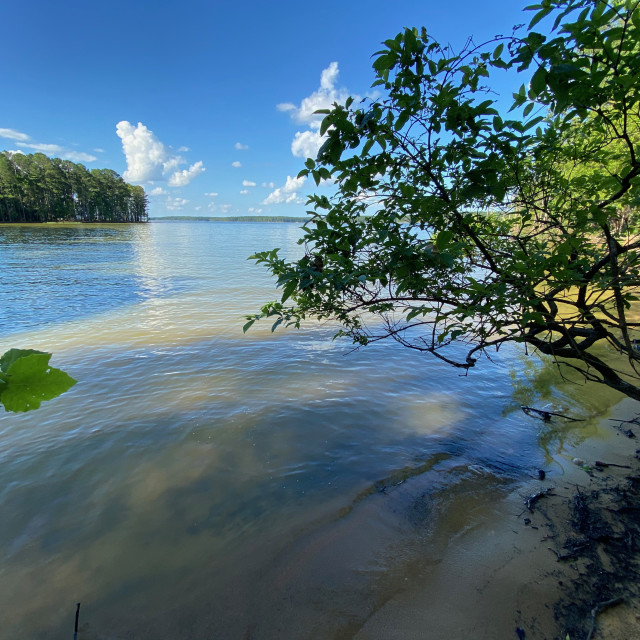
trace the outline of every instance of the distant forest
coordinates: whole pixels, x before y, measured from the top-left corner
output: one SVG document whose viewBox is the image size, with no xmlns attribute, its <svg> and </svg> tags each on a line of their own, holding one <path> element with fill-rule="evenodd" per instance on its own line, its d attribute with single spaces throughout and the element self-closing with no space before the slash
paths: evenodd
<svg viewBox="0 0 640 640">
<path fill-rule="evenodd" d="M 57 158 L 51 158 L 41 153 L 23 155 L 5 151 L 0 153 L 0 223 L 25 222 L 32 223 L 55 222 L 144 222 L 148 220 L 147 197 L 143 188 L 126 183 L 118 173 L 109 169 L 87 169 L 84 165 Z"/>
<path fill-rule="evenodd" d="M 292 222 L 300 223 L 309 221 L 308 217 L 271 216 L 261 216 L 237 216 L 215 217 L 191 216 L 170 216 L 156 217 L 149 219 L 155 222 L 170 221 L 202 221 L 225 222 L 267 222 L 271 223 Z"/>
</svg>

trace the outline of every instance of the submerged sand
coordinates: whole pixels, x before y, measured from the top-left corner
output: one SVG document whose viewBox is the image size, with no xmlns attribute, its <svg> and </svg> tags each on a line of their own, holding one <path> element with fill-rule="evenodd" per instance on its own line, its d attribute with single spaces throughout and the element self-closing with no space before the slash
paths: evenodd
<svg viewBox="0 0 640 640">
<path fill-rule="evenodd" d="M 640 446 L 640 423 L 623 422 L 640 416 L 640 403 L 624 400 L 593 426 L 581 430 L 582 444 L 549 447 L 542 480 L 534 464 L 523 482 L 521 470 L 516 474 L 465 463 L 451 455 L 434 456 L 422 466 L 382 480 L 356 498 L 347 510 L 340 498 L 313 524 L 292 522 L 287 535 L 265 536 L 254 547 L 244 547 L 210 567 L 203 558 L 203 570 L 224 577 L 215 591 L 197 575 L 184 575 L 175 587 L 182 599 L 162 610 L 131 593 L 128 608 L 85 605 L 79 640 L 186 638 L 261 640 L 305 639 L 310 640 L 558 640 L 640 640 L 640 461 L 635 450 Z"/>
</svg>

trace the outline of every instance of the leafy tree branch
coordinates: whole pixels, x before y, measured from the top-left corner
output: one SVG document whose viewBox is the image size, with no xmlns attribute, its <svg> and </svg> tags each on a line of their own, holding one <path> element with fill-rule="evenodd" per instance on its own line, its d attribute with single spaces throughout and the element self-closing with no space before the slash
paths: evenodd
<svg viewBox="0 0 640 640">
<path fill-rule="evenodd" d="M 339 334 L 348 336 L 358 345 L 388 338 L 466 369 L 506 342 L 520 342 L 580 370 L 586 379 L 599 381 L 640 400 L 640 380 L 634 365 L 640 357 L 635 345 L 639 323 L 633 320 L 640 283 L 638 210 L 640 197 L 640 0 L 544 0 L 527 8 L 534 13 L 526 32 L 476 45 L 471 39 L 458 54 L 436 42 L 424 29 L 409 29 L 386 41 L 373 62 L 374 82 L 384 97 L 355 104 L 353 98 L 326 111 L 320 131 L 326 140 L 315 159 L 308 159 L 299 175 L 336 183 L 335 196 L 309 196 L 310 219 L 305 225 L 305 257 L 295 262 L 284 261 L 275 249 L 252 256 L 276 276 L 283 296 L 247 319 L 245 331 L 259 318 L 272 318 L 274 329 L 283 324 L 297 326 L 306 318 L 330 319 L 341 323 Z M 524 82 L 514 94 L 511 110 L 505 113 L 492 88 L 493 77 L 507 68 L 522 75 Z M 533 30 L 542 19 L 555 20 L 548 35 Z"/>
</svg>

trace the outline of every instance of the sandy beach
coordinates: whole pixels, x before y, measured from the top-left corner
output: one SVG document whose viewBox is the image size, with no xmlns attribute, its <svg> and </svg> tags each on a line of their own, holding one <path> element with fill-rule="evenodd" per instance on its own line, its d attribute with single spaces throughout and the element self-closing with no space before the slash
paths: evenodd
<svg viewBox="0 0 640 640">
<path fill-rule="evenodd" d="M 640 414 L 639 404 L 625 399 L 600 420 L 596 434 L 575 447 L 564 448 L 547 467 L 544 480 L 537 478 L 519 486 L 474 517 L 476 523 L 460 531 L 445 544 L 439 561 L 412 579 L 412 585 L 383 604 L 354 636 L 358 640 L 396 640 L 529 638 L 538 640 L 600 638 L 611 640 L 633 640 L 640 637 L 640 609 L 638 577 L 640 563 L 639 512 L 640 464 L 638 457 L 640 426 L 629 422 Z"/>
</svg>

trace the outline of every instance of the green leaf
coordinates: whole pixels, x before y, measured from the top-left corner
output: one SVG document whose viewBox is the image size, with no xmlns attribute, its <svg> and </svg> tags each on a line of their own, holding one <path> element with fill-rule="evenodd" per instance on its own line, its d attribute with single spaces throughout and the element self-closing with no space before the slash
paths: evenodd
<svg viewBox="0 0 640 640">
<path fill-rule="evenodd" d="M 524 124 L 523 131 L 526 131 L 530 129 L 538 124 L 545 119 L 544 118 L 543 116 L 539 116 L 535 118 L 534 118 L 530 121 L 529 121 Z"/>
<path fill-rule="evenodd" d="M 394 128 L 397 131 L 401 130 L 404 126 L 408 120 L 410 116 L 410 111 L 406 110 L 401 112 L 395 123 Z"/>
<path fill-rule="evenodd" d="M 437 234 L 436 241 L 436 246 L 440 252 L 448 245 L 453 237 L 453 233 L 448 230 L 444 230 Z"/>
<path fill-rule="evenodd" d="M 14 359 L 7 368 L 5 378 L 6 385 L 2 390 L 0 397 L 6 411 L 22 412 L 38 408 L 42 401 L 50 400 L 60 395 L 72 387 L 77 382 L 63 371 L 48 366 L 52 354 L 37 352 Z"/>
<path fill-rule="evenodd" d="M 320 136 L 323 136 L 331 125 L 332 123 L 330 118 L 326 117 L 322 120 L 321 124 L 319 134 L 320 132 Z"/>
<path fill-rule="evenodd" d="M 598 24 L 598 19 L 603 15 L 605 10 L 607 6 L 606 2 L 602 1 L 594 3 L 596 5 L 592 13 L 590 18 L 592 23 Z"/>
<path fill-rule="evenodd" d="M 251 326 L 255 323 L 255 319 L 250 319 L 243 327 L 243 333 L 246 333 Z"/>
<path fill-rule="evenodd" d="M 284 286 L 281 301 L 283 303 L 290 297 L 295 290 L 298 285 L 298 279 L 292 279 Z"/>
<path fill-rule="evenodd" d="M 552 7 L 548 6 L 540 11 L 533 17 L 528 26 L 528 29 L 530 29 L 543 19 L 552 11 Z"/>
<path fill-rule="evenodd" d="M 531 80 L 531 89 L 534 95 L 534 96 L 538 96 L 545 90 L 546 86 L 546 82 L 547 72 L 545 66 L 540 66 L 533 76 Z"/>
<path fill-rule="evenodd" d="M 409 312 L 406 317 L 406 321 L 408 322 L 410 321 L 418 315 L 423 314 L 424 314 L 424 312 L 422 308 L 418 307 L 419 308 L 412 308 Z"/>
<path fill-rule="evenodd" d="M 19 349 L 13 348 L 4 353 L 4 354 L 0 359 L 0 371 L 4 372 L 8 372 L 9 367 L 18 359 L 33 354 L 44 354 L 44 352 L 31 349 Z"/>
<path fill-rule="evenodd" d="M 372 66 L 376 71 L 381 72 L 390 70 L 394 65 L 396 60 L 396 56 L 392 53 L 386 53 L 379 56 L 374 62 Z"/>
<path fill-rule="evenodd" d="M 368 154 L 372 147 L 374 143 L 374 139 L 369 139 L 364 145 L 361 153 L 364 157 Z"/>
</svg>

